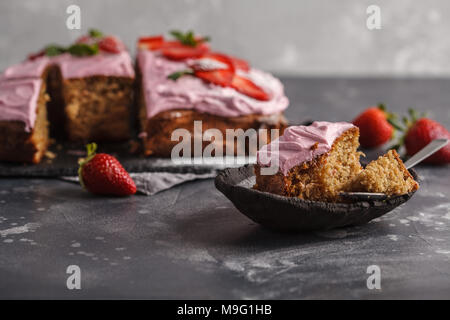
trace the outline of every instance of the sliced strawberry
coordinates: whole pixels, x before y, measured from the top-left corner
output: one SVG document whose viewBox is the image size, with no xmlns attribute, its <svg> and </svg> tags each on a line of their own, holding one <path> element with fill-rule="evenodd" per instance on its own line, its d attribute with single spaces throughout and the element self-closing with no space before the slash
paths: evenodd
<svg viewBox="0 0 450 320">
<path fill-rule="evenodd" d="M 236 57 L 230 56 L 229 57 L 233 63 L 234 66 L 236 70 L 241 70 L 247 72 L 250 70 L 250 67 L 247 61 L 244 60 Z"/>
<path fill-rule="evenodd" d="M 173 60 L 182 60 L 190 58 L 196 58 L 201 56 L 210 50 L 207 44 L 203 43 L 194 47 L 183 45 L 179 43 L 178 44 L 167 42 L 162 49 L 162 54 L 166 57 Z"/>
<path fill-rule="evenodd" d="M 235 75 L 232 80 L 231 87 L 241 93 L 258 100 L 266 101 L 270 100 L 270 98 L 268 94 L 260 87 L 255 84 L 249 79 Z"/>
<path fill-rule="evenodd" d="M 34 53 L 28 55 L 27 59 L 30 60 L 34 60 L 45 55 L 45 50 L 41 50 L 41 51 Z"/>
<path fill-rule="evenodd" d="M 144 48 L 150 50 L 157 50 L 161 48 L 164 44 L 164 37 L 161 35 L 157 36 L 147 37 L 143 37 L 139 38 L 138 43 L 138 47 L 140 48 Z"/>
<path fill-rule="evenodd" d="M 213 52 L 209 52 L 204 54 L 196 60 L 191 64 L 191 68 L 195 71 L 208 71 L 224 69 L 228 69 L 234 73 L 235 69 L 232 60 L 226 55 L 219 53 Z"/>
<path fill-rule="evenodd" d="M 229 69 L 216 69 L 218 70 L 203 71 L 197 70 L 199 71 L 194 71 L 195 76 L 205 81 L 218 85 L 225 87 L 227 87 L 231 85 L 234 75 L 234 71 L 233 71 Z"/>
<path fill-rule="evenodd" d="M 186 46 L 184 45 L 178 41 L 164 41 L 161 47 L 162 49 L 169 48 L 177 47 L 177 48 Z"/>
<path fill-rule="evenodd" d="M 87 35 L 84 35 L 80 37 L 76 40 L 76 43 L 86 43 L 86 44 L 90 43 L 92 39 L 91 37 Z"/>
<path fill-rule="evenodd" d="M 125 46 L 124 45 L 118 38 L 111 36 L 107 36 L 100 40 L 98 44 L 100 50 L 107 52 L 114 53 L 119 53 L 124 50 Z"/>
</svg>

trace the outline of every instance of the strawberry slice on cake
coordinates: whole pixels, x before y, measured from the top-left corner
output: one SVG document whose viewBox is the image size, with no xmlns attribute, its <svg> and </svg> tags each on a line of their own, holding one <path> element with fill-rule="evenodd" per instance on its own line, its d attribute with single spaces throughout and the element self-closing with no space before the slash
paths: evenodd
<svg viewBox="0 0 450 320">
<path fill-rule="evenodd" d="M 194 130 L 194 121 L 202 121 L 203 132 L 211 128 L 219 129 L 225 138 L 227 129 L 270 129 L 285 129 L 286 122 L 282 112 L 289 106 L 282 83 L 270 74 L 251 67 L 248 62 L 240 58 L 211 50 L 208 37 L 197 36 L 191 31 L 184 33 L 172 30 L 173 39 L 167 39 L 161 35 L 140 38 L 138 42 L 137 67 L 140 128 L 145 154 L 170 158 L 172 148 L 179 142 L 170 140 L 174 129 L 187 129 L 193 136 Z M 224 138 L 222 145 L 224 155 L 227 149 L 235 150 L 233 145 L 228 145 Z M 270 142 L 270 135 L 264 139 L 263 143 Z"/>
</svg>

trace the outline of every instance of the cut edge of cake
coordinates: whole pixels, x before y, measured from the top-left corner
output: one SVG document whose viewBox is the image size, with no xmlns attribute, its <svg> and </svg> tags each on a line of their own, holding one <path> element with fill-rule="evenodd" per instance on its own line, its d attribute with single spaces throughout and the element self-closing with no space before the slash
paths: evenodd
<svg viewBox="0 0 450 320">
<path fill-rule="evenodd" d="M 356 191 L 378 193 L 384 193 L 389 196 L 405 194 L 415 191 L 419 188 L 419 184 L 405 167 L 403 162 L 396 151 L 392 149 L 377 159 L 369 163 L 353 180 L 350 187 L 350 191 Z"/>
<path fill-rule="evenodd" d="M 27 129 L 26 124 L 21 121 L 0 121 L 0 153 L 0 160 L 10 162 L 39 163 L 43 157 L 50 143 L 49 134 L 49 124 L 47 118 L 47 103 L 50 99 L 46 91 L 46 86 L 45 81 L 37 81 L 41 85 L 35 90 L 39 90 L 38 96 L 35 102 L 30 101 L 37 106 L 30 112 L 36 112 L 36 117 L 32 128 Z"/>
<path fill-rule="evenodd" d="M 124 141 L 130 138 L 132 108 L 134 80 L 131 78 L 108 76 L 92 76 L 87 78 L 75 79 L 64 79 L 62 85 L 62 95 L 65 102 L 65 131 L 68 141 L 83 142 L 95 141 L 102 142 L 109 142 Z"/>
</svg>

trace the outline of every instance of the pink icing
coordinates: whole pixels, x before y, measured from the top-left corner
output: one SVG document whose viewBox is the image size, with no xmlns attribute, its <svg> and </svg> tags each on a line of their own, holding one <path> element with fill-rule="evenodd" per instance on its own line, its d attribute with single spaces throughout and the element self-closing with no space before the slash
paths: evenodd
<svg viewBox="0 0 450 320">
<path fill-rule="evenodd" d="M 5 81 L 5 80 L 0 81 L 0 120 L 13 121 L 20 121 L 25 123 L 25 129 L 28 133 L 33 126 L 36 118 L 36 114 L 37 102 L 42 82 L 41 78 L 25 78 L 23 79 L 18 79 Z"/>
<path fill-rule="evenodd" d="M 117 54 L 100 54 L 82 58 L 73 56 L 69 54 L 64 54 L 53 58 L 52 63 L 57 64 L 61 71 L 62 77 L 65 79 L 81 78 L 99 75 L 108 76 L 134 78 L 134 69 L 130 55 L 125 50 Z"/>
<path fill-rule="evenodd" d="M 248 77 L 270 94 L 272 100 L 266 101 L 257 100 L 242 94 L 231 88 L 226 88 L 216 85 L 207 83 L 200 79 L 192 76 L 184 76 L 175 81 L 168 79 L 167 76 L 174 72 L 187 69 L 190 61 L 173 61 L 165 58 L 156 52 L 144 50 L 139 50 L 137 57 L 138 63 L 142 76 L 142 82 L 147 110 L 147 117 L 152 117 L 161 112 L 176 109 L 194 109 L 200 112 L 213 114 L 226 117 L 233 117 L 251 114 L 270 114 L 280 112 L 287 108 L 289 101 L 285 95 L 282 83 L 271 75 L 256 69 L 251 69 L 249 73 L 244 73 L 240 75 Z"/>
<path fill-rule="evenodd" d="M 92 76 L 100 75 L 107 76 L 125 77 L 134 78 L 134 71 L 132 62 L 129 53 L 124 51 L 117 54 L 102 53 L 97 55 L 85 57 L 78 57 L 67 54 L 51 57 L 43 56 L 31 61 L 28 60 L 10 67 L 6 69 L 2 76 L 3 79 L 9 79 L 29 77 L 40 77 L 47 66 L 52 65 L 58 65 L 64 79 L 82 78 Z"/>
<path fill-rule="evenodd" d="M 51 57 L 43 56 L 32 60 L 26 60 L 18 64 L 8 67 L 2 74 L 0 79 L 7 79 L 28 78 L 40 78 L 45 69 L 51 61 Z"/>
<path fill-rule="evenodd" d="M 55 65 L 59 66 L 63 79 L 81 78 L 99 75 L 121 77 L 134 78 L 134 71 L 132 62 L 128 52 L 124 51 L 117 54 L 101 53 L 95 56 L 83 57 L 77 57 L 67 54 L 51 57 L 43 56 L 33 60 L 27 60 L 23 62 L 12 66 L 6 69 L 0 77 L 1 86 L 0 107 L 0 120 L 12 120 L 23 121 L 26 125 L 27 132 L 34 126 L 36 107 L 36 100 L 39 94 L 42 73 L 48 65 Z"/>
<path fill-rule="evenodd" d="M 289 127 L 285 130 L 283 135 L 269 144 L 262 147 L 257 153 L 257 161 L 260 166 L 277 165 L 282 173 L 286 175 L 290 169 L 299 164 L 310 161 L 318 156 L 328 152 L 331 148 L 335 140 L 347 130 L 354 127 L 353 124 L 345 122 L 331 122 L 317 121 L 309 126 L 293 126 Z M 317 148 L 312 147 L 318 142 Z"/>
</svg>

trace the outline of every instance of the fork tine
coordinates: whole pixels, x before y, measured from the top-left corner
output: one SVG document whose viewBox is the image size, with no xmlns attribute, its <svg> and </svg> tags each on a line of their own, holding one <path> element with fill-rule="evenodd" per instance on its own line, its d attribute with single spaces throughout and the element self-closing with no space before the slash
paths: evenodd
<svg viewBox="0 0 450 320">
<path fill-rule="evenodd" d="M 383 200 L 387 198 L 387 195 L 383 193 L 378 193 L 358 192 L 341 192 L 339 195 L 344 198 L 354 200 L 359 200 L 363 201 L 368 200 Z"/>
</svg>

